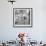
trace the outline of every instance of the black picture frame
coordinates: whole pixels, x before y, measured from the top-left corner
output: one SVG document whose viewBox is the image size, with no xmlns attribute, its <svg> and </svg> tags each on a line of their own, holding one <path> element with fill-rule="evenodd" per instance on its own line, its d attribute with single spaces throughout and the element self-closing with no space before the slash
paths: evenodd
<svg viewBox="0 0 46 46">
<path fill-rule="evenodd" d="M 33 26 L 33 8 L 13 8 L 13 27 L 32 27 Z M 24 14 L 27 14 L 27 15 L 25 15 L 25 16 L 29 16 L 29 24 L 27 20 L 25 20 L 25 18 L 23 17 L 24 19 L 22 19 L 21 17 L 24 16 Z M 28 15 L 28 12 L 29 12 L 29 15 Z M 19 19 L 16 19 L 16 18 L 19 18 Z M 22 20 L 24 20 L 23 22 Z M 19 17 L 19 16 L 21 16 Z M 19 19 L 21 19 L 19 20 Z M 27 12 L 27 13 L 26 12 Z M 18 16 L 18 17 L 17 17 Z M 28 17 L 27 18 L 28 18 Z M 21 20 L 21 21 L 20 21 Z M 18 25 L 17 24 L 18 24 Z M 27 25 L 26 25 L 27 24 Z"/>
</svg>

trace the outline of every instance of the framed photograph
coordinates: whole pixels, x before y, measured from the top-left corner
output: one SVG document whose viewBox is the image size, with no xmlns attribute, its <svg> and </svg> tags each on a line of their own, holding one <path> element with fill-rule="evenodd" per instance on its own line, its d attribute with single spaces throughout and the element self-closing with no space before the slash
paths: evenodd
<svg viewBox="0 0 46 46">
<path fill-rule="evenodd" d="M 32 27 L 32 8 L 13 8 L 13 27 Z"/>
</svg>

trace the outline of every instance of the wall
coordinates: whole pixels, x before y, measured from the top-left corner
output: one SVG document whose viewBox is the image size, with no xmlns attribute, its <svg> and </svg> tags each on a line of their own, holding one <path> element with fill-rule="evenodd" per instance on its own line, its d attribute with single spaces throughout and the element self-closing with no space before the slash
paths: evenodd
<svg viewBox="0 0 46 46">
<path fill-rule="evenodd" d="M 46 1 L 44 0 L 17 0 L 16 4 L 15 2 L 13 6 L 10 2 L 9 2 L 6 0 L 0 0 L 0 41 L 5 40 L 5 41 L 8 40 L 15 40 L 19 32 L 24 32 L 29 34 L 30 36 L 31 34 L 31 39 L 39 41 L 44 40 L 42 41 L 46 40 Z M 33 8 L 33 27 L 31 28 L 14 28 L 13 25 L 13 8 L 19 8 L 17 7 L 22 8 L 26 8 L 24 7 L 29 8 L 27 7 L 32 8 Z"/>
</svg>

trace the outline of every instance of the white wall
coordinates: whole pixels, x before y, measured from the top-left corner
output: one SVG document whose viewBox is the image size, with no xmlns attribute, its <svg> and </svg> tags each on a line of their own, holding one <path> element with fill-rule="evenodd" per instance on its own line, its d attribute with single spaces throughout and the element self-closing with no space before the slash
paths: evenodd
<svg viewBox="0 0 46 46">
<path fill-rule="evenodd" d="M 15 39 L 17 36 L 19 32 L 24 32 L 30 34 L 32 39 L 35 40 L 39 41 L 42 40 L 44 40 L 42 41 L 46 40 L 46 1 L 44 0 L 17 0 L 17 2 L 13 4 L 15 5 L 13 5 L 6 0 L 0 0 L 0 41 L 5 40 L 15 40 Z M 14 28 L 13 25 L 13 8 L 33 8 L 33 27 L 29 28 Z"/>
</svg>

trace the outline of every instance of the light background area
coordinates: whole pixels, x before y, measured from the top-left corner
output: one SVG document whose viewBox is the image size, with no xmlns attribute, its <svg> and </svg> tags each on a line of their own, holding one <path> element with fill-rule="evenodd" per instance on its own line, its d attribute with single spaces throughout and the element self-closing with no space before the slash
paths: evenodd
<svg viewBox="0 0 46 46">
<path fill-rule="evenodd" d="M 17 0 L 16 4 L 15 2 L 14 4 L 15 5 L 13 5 L 6 0 L 0 0 L 0 41 L 5 40 L 5 41 L 10 40 L 15 40 L 19 32 L 24 32 L 29 34 L 30 36 L 31 34 L 30 38 L 31 36 L 31 39 L 39 41 L 43 40 L 44 42 L 46 39 L 46 0 Z M 33 8 L 33 27 L 29 28 L 14 28 L 13 25 L 13 8 Z"/>
</svg>

